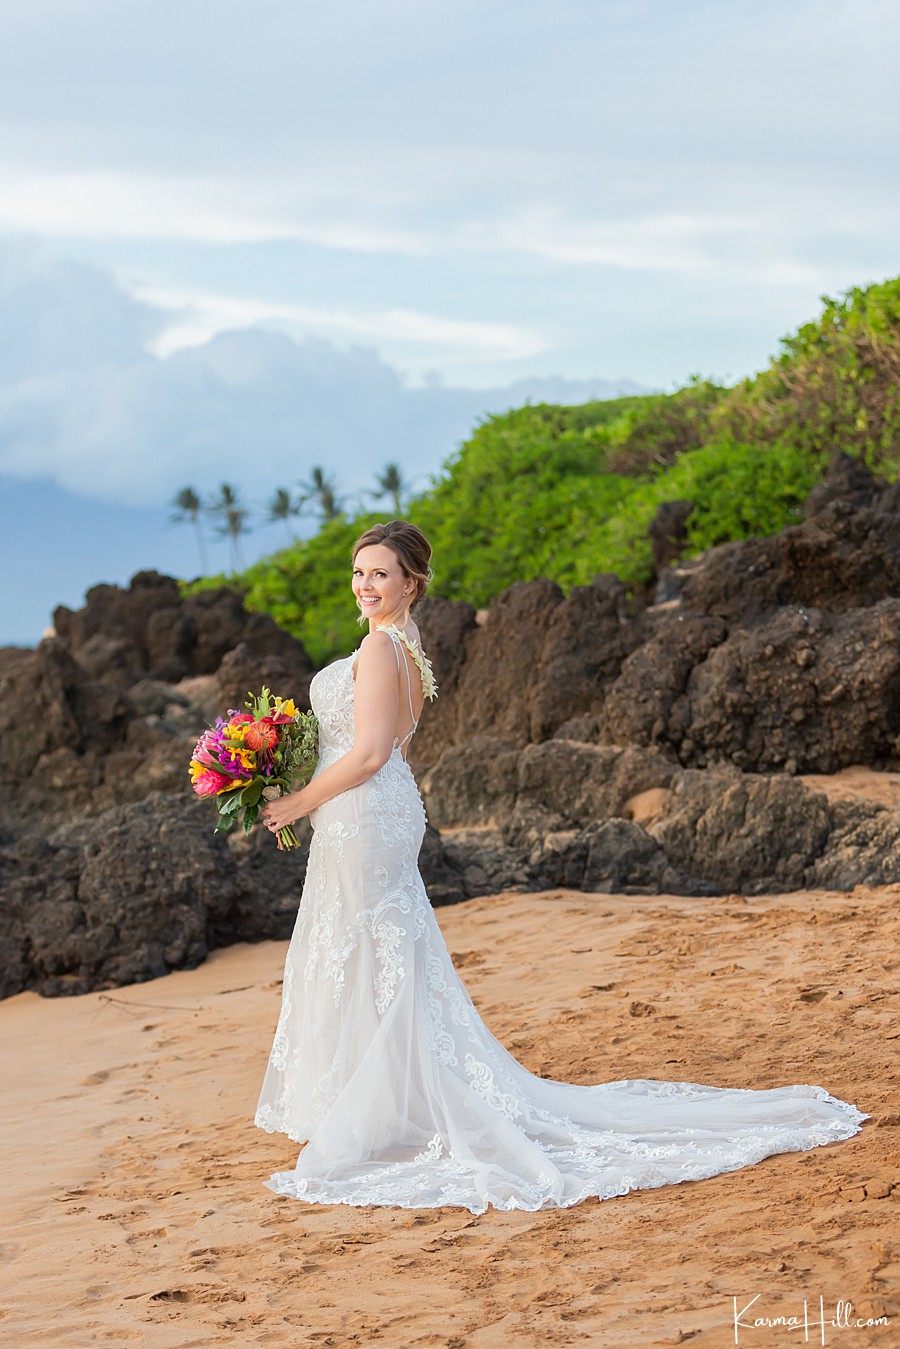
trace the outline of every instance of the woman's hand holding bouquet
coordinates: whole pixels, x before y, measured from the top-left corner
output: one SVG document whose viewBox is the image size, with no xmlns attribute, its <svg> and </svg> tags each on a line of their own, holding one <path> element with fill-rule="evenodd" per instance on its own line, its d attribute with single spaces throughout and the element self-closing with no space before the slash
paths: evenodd
<svg viewBox="0 0 900 1349">
<path fill-rule="evenodd" d="M 246 713 L 231 709 L 201 736 L 193 753 L 189 769 L 195 794 L 214 799 L 218 816 L 215 831 L 228 831 L 239 819 L 248 835 L 261 810 L 261 801 L 279 802 L 266 813 L 275 818 L 279 849 L 297 847 L 298 841 L 290 825 L 300 814 L 288 804 L 287 794 L 306 785 L 312 778 L 318 759 L 318 724 L 314 713 L 297 711 L 293 701 L 274 697 L 265 686 L 259 695 L 250 694 Z"/>
</svg>

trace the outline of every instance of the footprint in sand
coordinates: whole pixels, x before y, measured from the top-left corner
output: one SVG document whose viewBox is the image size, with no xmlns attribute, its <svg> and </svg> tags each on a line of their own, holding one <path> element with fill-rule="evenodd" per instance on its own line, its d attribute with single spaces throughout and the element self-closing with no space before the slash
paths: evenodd
<svg viewBox="0 0 900 1349">
<path fill-rule="evenodd" d="M 226 1289 L 209 1285 L 199 1285 L 194 1287 L 165 1289 L 149 1295 L 149 1302 L 198 1302 L 212 1304 L 231 1301 L 246 1302 L 247 1294 L 240 1290 Z"/>
<path fill-rule="evenodd" d="M 198 1270 L 209 1269 L 216 1266 L 221 1255 L 221 1249 L 213 1247 L 211 1248 L 203 1248 L 190 1252 L 189 1257 L 192 1269 Z"/>
</svg>

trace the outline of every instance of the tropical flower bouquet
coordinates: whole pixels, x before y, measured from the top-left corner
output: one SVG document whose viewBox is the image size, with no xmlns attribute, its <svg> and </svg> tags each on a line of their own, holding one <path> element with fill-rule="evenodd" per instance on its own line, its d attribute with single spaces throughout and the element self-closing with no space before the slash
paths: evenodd
<svg viewBox="0 0 900 1349">
<path fill-rule="evenodd" d="M 259 695 L 250 694 L 246 712 L 231 709 L 204 733 L 195 747 L 189 768 L 193 789 L 198 796 L 214 798 L 218 817 L 214 832 L 228 831 L 239 819 L 247 835 L 258 817 L 261 800 L 272 800 L 309 783 L 318 762 L 318 725 L 314 712 L 300 712 L 292 701 L 273 696 L 265 686 Z M 278 849 L 297 847 L 299 842 L 290 826 L 278 831 Z"/>
</svg>

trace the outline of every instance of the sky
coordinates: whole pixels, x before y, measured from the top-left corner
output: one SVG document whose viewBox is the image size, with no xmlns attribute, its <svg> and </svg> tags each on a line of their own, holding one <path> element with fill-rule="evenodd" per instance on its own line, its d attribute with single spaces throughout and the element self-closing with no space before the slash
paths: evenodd
<svg viewBox="0 0 900 1349">
<path fill-rule="evenodd" d="M 125 582 L 142 567 L 195 576 L 201 566 L 191 529 L 169 522 L 172 495 L 187 484 L 206 496 L 225 480 L 239 487 L 258 526 L 243 544 L 247 561 L 284 542 L 283 528 L 262 523 L 275 487 L 293 488 L 321 464 L 352 506 L 392 459 L 417 488 L 427 485 L 483 416 L 529 401 L 575 402 L 645 389 L 672 390 L 695 373 L 729 383 L 766 366 L 783 336 L 816 314 L 821 297 L 900 273 L 898 159 L 900 6 L 884 0 L 354 0 L 242 0 L 0 0 L 0 572 L 0 642 L 30 644 L 41 638 L 56 603 L 77 606 L 93 582 Z M 212 566 L 227 567 L 225 542 L 209 539 Z"/>
</svg>

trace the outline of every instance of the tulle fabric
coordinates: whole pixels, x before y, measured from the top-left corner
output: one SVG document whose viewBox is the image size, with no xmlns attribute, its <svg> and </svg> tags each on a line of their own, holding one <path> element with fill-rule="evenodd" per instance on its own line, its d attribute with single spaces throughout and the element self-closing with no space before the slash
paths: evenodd
<svg viewBox="0 0 900 1349">
<path fill-rule="evenodd" d="M 521 1065 L 487 1029 L 452 962 L 416 865 L 427 817 L 411 770 L 397 747 L 373 778 L 323 804 L 311 817 L 314 833 L 300 907 L 285 961 L 282 1006 L 255 1116 L 256 1125 L 304 1144 L 295 1166 L 262 1182 L 276 1193 L 312 1203 L 432 1208 L 451 1204 L 472 1211 L 568 1207 L 594 1195 L 600 1199 L 733 1171 L 776 1153 L 805 1150 L 853 1136 L 870 1116 L 815 1085 L 793 1085 L 761 1090 L 629 1078 L 588 1086 L 540 1078 Z M 354 733 L 352 655 L 325 668 L 313 680 L 310 696 L 320 724 L 320 771 L 351 747 Z"/>
</svg>

